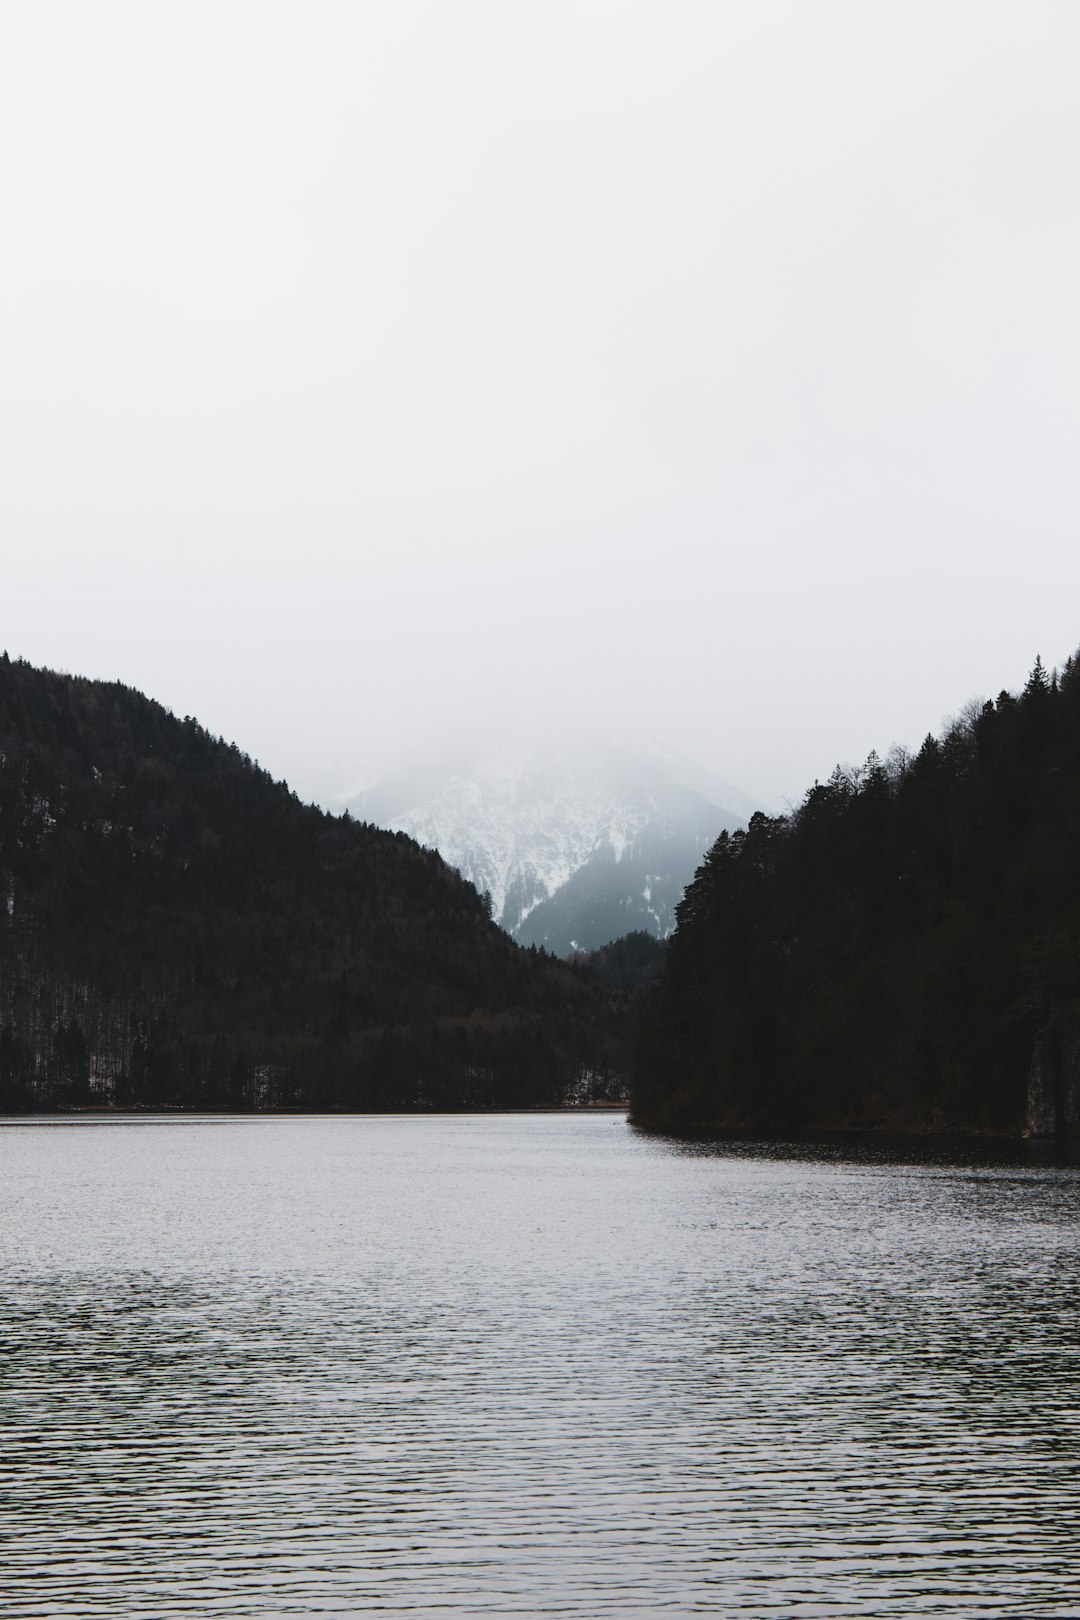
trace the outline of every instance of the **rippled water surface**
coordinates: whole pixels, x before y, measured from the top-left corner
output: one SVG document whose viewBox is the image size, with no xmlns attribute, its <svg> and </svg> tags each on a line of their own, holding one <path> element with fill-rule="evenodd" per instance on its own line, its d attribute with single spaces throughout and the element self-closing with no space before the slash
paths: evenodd
<svg viewBox="0 0 1080 1620">
<path fill-rule="evenodd" d="M 6 1616 L 420 1614 L 827 1616 L 1080 1616 L 1080 1176 L 1075 1168 L 908 1162 L 805 1149 L 688 1149 L 635 1134 L 617 1115 L 497 1117 L 31 1122 L 0 1127 L 0 1610 Z"/>
</svg>

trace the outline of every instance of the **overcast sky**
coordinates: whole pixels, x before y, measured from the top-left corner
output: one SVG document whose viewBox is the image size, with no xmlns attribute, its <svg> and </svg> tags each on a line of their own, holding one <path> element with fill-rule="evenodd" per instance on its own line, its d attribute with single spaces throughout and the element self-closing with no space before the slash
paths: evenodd
<svg viewBox="0 0 1080 1620">
<path fill-rule="evenodd" d="M 0 22 L 0 645 L 37 663 L 127 682 L 226 735 L 309 795 L 376 773 L 401 751 L 501 727 L 585 723 L 657 735 L 774 805 L 875 746 L 917 742 L 968 699 L 1022 683 L 1037 651 L 1052 665 L 1080 647 L 1080 4 L 1039 0 L 818 4 L 334 0 L 1 0 Z"/>
</svg>

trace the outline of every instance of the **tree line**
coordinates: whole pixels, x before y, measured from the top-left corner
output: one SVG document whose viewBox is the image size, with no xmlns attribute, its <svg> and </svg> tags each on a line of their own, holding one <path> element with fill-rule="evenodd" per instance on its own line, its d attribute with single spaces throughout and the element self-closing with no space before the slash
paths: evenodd
<svg viewBox="0 0 1080 1620">
<path fill-rule="evenodd" d="M 914 756 L 899 748 L 814 784 L 791 814 L 753 817 L 746 831 L 719 837 L 683 898 L 661 978 L 645 1013 L 632 1090 L 633 1117 L 659 1126 L 776 1129 L 865 1126 L 917 1129 L 1017 1131 L 1029 1124 L 1029 1088 L 1036 1071 L 1047 1089 L 1043 1128 L 1080 1134 L 1080 662 L 1072 657 L 1059 674 L 1037 662 L 1022 692 L 969 706 L 939 737 L 928 736 Z"/>
<path fill-rule="evenodd" d="M 42 670 L 0 657 L 0 1110 L 94 1106 L 337 1108 L 527 1106 L 584 1100 L 624 1086 L 629 1054 L 623 992 L 541 951 L 519 949 L 492 922 L 481 897 L 435 854 L 410 839 L 305 804 L 237 748 L 128 688 Z"/>
</svg>

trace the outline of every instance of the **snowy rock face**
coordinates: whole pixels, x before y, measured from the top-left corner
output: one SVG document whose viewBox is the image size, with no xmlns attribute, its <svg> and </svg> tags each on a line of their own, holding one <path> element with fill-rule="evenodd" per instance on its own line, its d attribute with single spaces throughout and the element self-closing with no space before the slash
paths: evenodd
<svg viewBox="0 0 1080 1620">
<path fill-rule="evenodd" d="M 595 948 L 638 928 L 665 939 L 674 929 L 674 908 L 706 850 L 722 830 L 743 825 L 755 806 L 730 785 L 710 781 L 661 749 L 638 753 L 606 746 L 577 754 L 508 747 L 460 766 L 402 772 L 348 802 L 350 811 L 363 819 L 404 833 L 437 850 L 482 892 L 490 894 L 494 919 L 523 944 L 542 945 L 559 954 Z"/>
</svg>

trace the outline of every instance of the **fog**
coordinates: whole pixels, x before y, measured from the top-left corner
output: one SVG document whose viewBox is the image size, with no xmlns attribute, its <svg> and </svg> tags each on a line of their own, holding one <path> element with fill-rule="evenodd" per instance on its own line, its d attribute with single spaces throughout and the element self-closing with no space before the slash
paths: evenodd
<svg viewBox="0 0 1080 1620">
<path fill-rule="evenodd" d="M 1080 9 L 1069 3 L 650 4 L 183 0 L 8 0 L 0 12 L 0 645 L 35 662 L 131 684 L 226 735 L 307 795 L 329 797 L 414 751 L 563 728 L 650 734 L 777 806 L 845 760 L 918 740 L 971 697 L 1022 683 L 1038 651 L 1051 666 L 1080 646 L 1078 449 L 1080 424 Z"/>
</svg>

